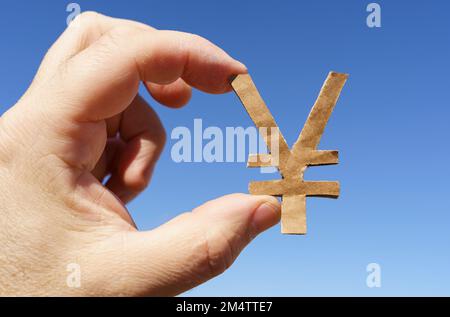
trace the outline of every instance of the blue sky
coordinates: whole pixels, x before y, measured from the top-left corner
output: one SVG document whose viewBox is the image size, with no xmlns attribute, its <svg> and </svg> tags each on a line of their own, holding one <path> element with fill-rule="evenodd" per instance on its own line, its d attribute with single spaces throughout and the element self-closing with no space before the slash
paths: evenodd
<svg viewBox="0 0 450 317">
<path fill-rule="evenodd" d="M 450 295 L 450 220 L 449 115 L 450 26 L 448 1 L 377 1 L 382 7 L 382 28 L 371 29 L 366 26 L 366 6 L 370 1 L 240 1 L 236 0 L 218 1 L 129 1 L 78 1 L 83 10 L 96 10 L 108 15 L 138 20 L 162 29 L 175 29 L 199 34 L 218 44 L 236 58 L 244 62 L 290 144 L 294 142 L 329 70 L 349 73 L 350 77 L 325 132 L 320 148 L 326 150 L 340 149 L 340 162 L 338 166 L 310 168 L 305 176 L 311 180 L 340 180 L 342 189 L 339 200 L 310 198 L 307 203 L 309 235 L 305 236 L 281 236 L 279 226 L 264 234 L 245 250 L 232 268 L 223 275 L 191 291 L 186 295 L 285 295 L 289 296 L 310 295 Z M 129 207 L 140 229 L 150 229 L 210 199 L 233 192 L 247 192 L 248 181 L 279 176 L 263 176 L 255 170 L 246 169 L 245 163 L 196 163 L 176 164 L 171 160 L 170 149 L 175 141 L 169 141 L 150 188 Z M 29 84 L 46 50 L 65 27 L 67 1 L 21 1 L 3 0 L 0 5 L 0 31 L 2 42 L 0 54 L 0 112 L 4 112 L 16 102 Z M 192 127 L 194 118 L 201 118 L 205 126 L 252 126 L 252 122 L 234 94 L 212 96 L 196 92 L 190 105 L 183 110 L 171 110 L 152 102 L 169 132 L 177 126 Z M 366 266 L 373 261 L 381 265 L 382 288 L 367 288 L 366 283 Z"/>
</svg>

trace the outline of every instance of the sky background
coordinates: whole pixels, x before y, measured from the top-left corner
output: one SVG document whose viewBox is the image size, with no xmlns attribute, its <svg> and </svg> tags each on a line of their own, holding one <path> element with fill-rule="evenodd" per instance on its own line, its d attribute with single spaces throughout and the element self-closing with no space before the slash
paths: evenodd
<svg viewBox="0 0 450 317">
<path fill-rule="evenodd" d="M 282 236 L 279 225 L 259 237 L 244 251 L 231 269 L 221 276 L 187 293 L 193 296 L 247 296 L 358 295 L 362 296 L 401 295 L 450 295 L 450 166 L 449 81 L 450 59 L 450 1 L 378 1 L 382 9 L 382 28 L 370 29 L 366 24 L 368 1 L 244 1 L 240 0 L 212 1 L 137 0 L 111 1 L 78 1 L 83 11 L 94 10 L 113 16 L 139 20 L 158 28 L 188 31 L 206 37 L 246 64 L 257 86 L 290 144 L 295 141 L 329 71 L 348 72 L 350 77 L 323 136 L 320 150 L 340 150 L 340 165 L 310 168 L 305 177 L 310 180 L 340 180 L 342 196 L 337 200 L 309 198 L 307 204 L 308 236 Z M 206 201 L 228 193 L 247 191 L 248 182 L 252 180 L 278 178 L 278 174 L 262 175 L 256 170 L 247 169 L 245 163 L 174 163 L 169 154 L 174 141 L 169 141 L 149 189 L 128 206 L 140 229 L 150 229 Z M 66 26 L 68 1 L 22 1 L 2 0 L 0 4 L 0 114 L 12 106 L 25 91 L 47 49 Z M 177 126 L 193 127 L 194 118 L 202 118 L 204 126 L 252 126 L 252 122 L 235 95 L 213 96 L 195 92 L 190 105 L 182 110 L 166 109 L 150 99 L 169 133 Z M 366 266 L 373 261 L 381 266 L 381 288 L 368 288 Z"/>
</svg>

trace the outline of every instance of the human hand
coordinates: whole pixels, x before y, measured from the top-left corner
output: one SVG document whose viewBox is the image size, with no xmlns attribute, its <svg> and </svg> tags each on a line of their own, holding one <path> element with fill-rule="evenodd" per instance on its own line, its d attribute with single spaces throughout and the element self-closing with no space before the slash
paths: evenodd
<svg viewBox="0 0 450 317">
<path fill-rule="evenodd" d="M 152 231 L 139 232 L 124 205 L 146 188 L 165 141 L 165 132 L 156 114 L 137 93 L 140 82 L 144 82 L 153 98 L 170 107 L 179 107 L 187 103 L 191 95 L 191 87 L 210 93 L 220 94 L 230 91 L 228 79 L 233 74 L 246 73 L 246 68 L 208 41 L 195 35 L 170 31 L 158 31 L 137 22 L 110 18 L 94 13 L 84 13 L 75 20 L 48 52 L 31 86 L 18 103 L 0 118 L 0 295 L 100 295 L 177 295 L 223 272 L 254 237 L 279 221 L 279 203 L 275 198 L 240 194 L 219 198 L 180 216 Z M 81 270 L 81 288 L 72 288 L 66 284 L 69 263 L 78 263 Z M 101 182 L 109 175 L 109 179 L 104 186 Z"/>
</svg>

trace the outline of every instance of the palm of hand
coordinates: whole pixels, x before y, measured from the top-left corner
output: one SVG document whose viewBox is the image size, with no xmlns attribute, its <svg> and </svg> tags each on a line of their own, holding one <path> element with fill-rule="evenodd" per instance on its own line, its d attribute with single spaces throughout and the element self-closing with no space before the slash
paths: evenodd
<svg viewBox="0 0 450 317">
<path fill-rule="evenodd" d="M 242 249 L 258 234 L 279 221 L 279 204 L 275 198 L 243 195 L 231 195 L 210 202 L 151 231 L 139 232 L 124 205 L 148 186 L 152 172 L 164 146 L 165 132 L 156 114 L 137 93 L 140 82 L 144 82 L 153 98 L 170 107 L 178 107 L 188 102 L 191 94 L 191 86 L 212 93 L 229 92 L 228 77 L 246 71 L 244 67 L 218 48 L 200 37 L 189 34 L 156 30 L 136 22 L 114 19 L 89 12 L 77 19 L 54 45 L 45 58 L 33 83 L 19 102 L 0 119 L 0 181 L 4 190 L 0 195 L 2 217 L 0 217 L 0 294 L 39 295 L 174 295 L 191 288 L 217 275 L 229 267 Z M 81 284 L 72 288 L 67 282 L 67 268 L 74 263 L 80 268 Z"/>
</svg>

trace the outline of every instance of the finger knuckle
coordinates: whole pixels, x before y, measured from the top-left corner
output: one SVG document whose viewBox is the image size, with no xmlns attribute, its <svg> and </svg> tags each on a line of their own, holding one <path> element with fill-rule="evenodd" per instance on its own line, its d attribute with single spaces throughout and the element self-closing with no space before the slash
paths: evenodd
<svg viewBox="0 0 450 317">
<path fill-rule="evenodd" d="M 134 60 L 135 56 L 129 52 L 131 51 L 125 48 L 124 43 L 132 43 L 134 38 L 140 31 L 134 27 L 128 26 L 122 26 L 120 27 L 115 27 L 110 30 L 103 35 L 101 41 L 99 41 L 99 47 L 103 48 L 103 53 L 107 52 L 109 54 L 113 52 L 119 52 L 125 56 L 127 56 L 130 60 Z M 102 49 L 98 50 L 102 51 Z"/>
<path fill-rule="evenodd" d="M 190 39 L 193 43 L 201 43 L 206 41 L 206 39 L 201 36 L 197 34 L 192 33 L 188 33 L 188 35 Z"/>
<path fill-rule="evenodd" d="M 167 142 L 167 133 L 164 128 L 160 128 L 162 129 L 159 129 L 155 136 L 156 141 L 155 143 L 157 148 L 157 152 L 159 156 L 162 153 Z"/>
<path fill-rule="evenodd" d="M 226 235 L 218 233 L 211 234 L 209 231 L 205 231 L 202 238 L 201 245 L 201 252 L 202 256 L 201 259 L 201 267 L 203 267 L 202 271 L 206 274 L 205 278 L 209 279 L 221 274 L 227 270 L 234 262 L 234 256 L 235 252 L 232 244 L 227 238 L 226 240 Z"/>
<path fill-rule="evenodd" d="M 153 158 L 153 154 L 159 155 L 162 153 L 167 142 L 167 133 L 164 128 L 162 124 L 159 120 L 157 122 L 153 122 L 153 129 L 150 131 L 146 131 L 141 134 L 141 138 L 145 140 L 150 140 L 152 144 L 155 148 L 150 158 Z"/>
<path fill-rule="evenodd" d="M 97 12 L 93 11 L 85 11 L 81 13 L 75 18 L 74 22 L 80 24 L 78 25 L 91 26 L 97 23 L 98 20 L 101 16 L 102 15 Z"/>
<path fill-rule="evenodd" d="M 108 33 L 109 38 L 112 39 L 120 39 L 124 38 L 125 39 L 130 40 L 130 37 L 133 37 L 142 33 L 143 31 L 140 29 L 136 27 L 129 25 L 122 25 L 119 27 L 115 27 L 111 29 Z"/>
<path fill-rule="evenodd" d="M 131 182 L 129 182 L 128 186 L 133 192 L 138 193 L 139 193 L 145 190 L 149 185 L 149 177 L 143 173 L 137 177 Z"/>
</svg>

